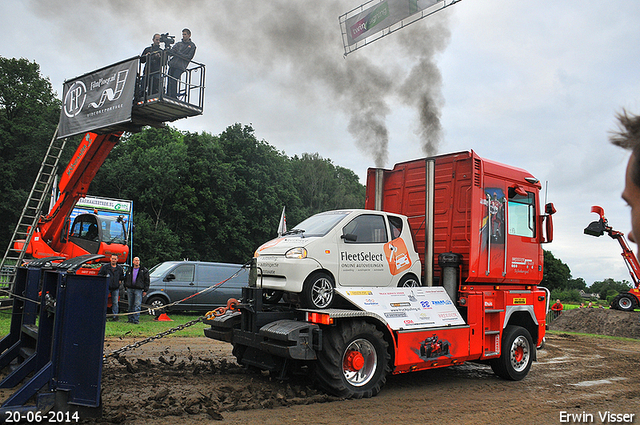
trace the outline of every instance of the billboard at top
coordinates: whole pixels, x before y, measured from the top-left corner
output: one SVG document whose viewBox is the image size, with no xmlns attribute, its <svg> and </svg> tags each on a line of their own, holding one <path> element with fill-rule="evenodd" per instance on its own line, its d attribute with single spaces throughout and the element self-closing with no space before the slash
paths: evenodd
<svg viewBox="0 0 640 425">
<path fill-rule="evenodd" d="M 101 128 L 131 121 L 131 113 L 135 90 L 137 73 L 138 57 L 115 64 L 70 80 L 66 81 L 63 88 L 63 102 L 58 133 L 58 139 L 92 131 L 96 132 Z"/>
<path fill-rule="evenodd" d="M 346 21 L 347 45 L 352 45 L 401 21 L 409 17 L 438 3 L 444 0 L 383 0 L 359 13 L 349 17 Z"/>
</svg>

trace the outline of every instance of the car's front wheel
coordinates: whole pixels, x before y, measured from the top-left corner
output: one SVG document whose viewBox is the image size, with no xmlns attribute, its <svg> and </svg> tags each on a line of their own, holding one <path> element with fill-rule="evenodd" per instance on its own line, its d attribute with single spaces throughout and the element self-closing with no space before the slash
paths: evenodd
<svg viewBox="0 0 640 425">
<path fill-rule="evenodd" d="M 312 275 L 307 278 L 303 286 L 303 297 L 305 306 L 309 308 L 318 309 L 324 309 L 328 308 L 333 304 L 334 298 L 334 290 L 335 284 L 333 278 L 328 273 L 320 272 Z"/>
</svg>

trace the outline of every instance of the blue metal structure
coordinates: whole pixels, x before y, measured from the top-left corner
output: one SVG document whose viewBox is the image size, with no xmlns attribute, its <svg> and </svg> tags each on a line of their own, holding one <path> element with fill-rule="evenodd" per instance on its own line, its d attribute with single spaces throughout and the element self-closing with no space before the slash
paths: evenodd
<svg viewBox="0 0 640 425">
<path fill-rule="evenodd" d="M 0 388 L 16 387 L 16 391 L 0 406 L 0 415 L 6 418 L 6 412 L 19 412 L 38 411 L 44 413 L 51 411 L 78 412 L 81 417 L 95 417 L 101 414 L 101 381 L 108 288 L 107 278 L 102 276 L 75 275 L 75 270 L 83 264 L 101 257 L 101 255 L 88 255 L 67 260 L 59 264 L 51 264 L 51 259 L 43 259 L 18 269 L 14 290 L 14 303 L 10 333 L 0 341 L 0 368 L 9 367 L 14 368 L 0 383 Z"/>
</svg>

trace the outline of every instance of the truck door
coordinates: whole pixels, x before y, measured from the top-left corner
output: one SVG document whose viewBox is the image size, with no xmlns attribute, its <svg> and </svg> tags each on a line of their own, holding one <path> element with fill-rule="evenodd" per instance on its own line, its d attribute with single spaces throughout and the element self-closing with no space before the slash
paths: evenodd
<svg viewBox="0 0 640 425">
<path fill-rule="evenodd" d="M 97 254 L 100 246 L 100 235 L 99 228 L 96 216 L 89 214 L 81 214 L 75 218 L 71 230 L 69 237 L 69 240 L 83 249 L 92 254 Z"/>
<path fill-rule="evenodd" d="M 363 214 L 356 217 L 343 227 L 340 242 L 340 250 L 338 274 L 338 283 L 343 286 L 388 286 L 392 278 L 389 268 L 389 264 L 386 260 L 384 248 L 389 239 L 384 214 Z"/>
<path fill-rule="evenodd" d="M 530 279 L 534 284 L 537 278 L 538 256 L 539 246 L 536 239 L 536 197 L 535 192 L 526 190 L 523 186 L 502 180 L 485 177 L 484 197 L 483 204 L 484 211 L 481 227 L 481 238 L 479 262 L 480 278 L 496 282 L 527 283 Z"/>
<path fill-rule="evenodd" d="M 505 254 L 505 224 L 506 210 L 506 183 L 502 180 L 494 179 L 489 177 L 485 177 L 484 196 L 482 202 L 483 210 L 480 234 L 479 277 L 483 279 L 499 280 L 504 278 Z"/>
<path fill-rule="evenodd" d="M 510 185 L 507 190 L 507 240 L 506 251 L 507 255 L 506 266 L 506 279 L 517 280 L 523 283 L 537 283 L 539 276 L 538 270 L 539 252 L 539 246 L 537 242 L 536 213 L 536 194 L 519 185 Z"/>
</svg>

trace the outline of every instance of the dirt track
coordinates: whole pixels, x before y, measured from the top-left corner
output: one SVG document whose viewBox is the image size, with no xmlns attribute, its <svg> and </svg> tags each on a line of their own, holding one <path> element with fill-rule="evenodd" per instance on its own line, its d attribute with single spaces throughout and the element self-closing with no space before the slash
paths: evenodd
<svg viewBox="0 0 640 425">
<path fill-rule="evenodd" d="M 307 377 L 296 377 L 284 383 L 263 374 L 250 372 L 235 364 L 230 345 L 203 338 L 166 338 L 140 347 L 105 365 L 102 388 L 104 413 L 101 423 L 152 424 L 200 424 L 218 420 L 228 423 L 296 424 L 301 423 L 424 423 L 428 422 L 481 424 L 492 423 L 539 424 L 561 423 L 562 414 L 591 414 L 594 423 L 603 423 L 598 415 L 607 412 L 633 414 L 634 423 L 640 423 L 640 367 L 640 340 L 627 341 L 554 333 L 548 335 L 544 349 L 538 351 L 538 360 L 525 380 L 518 382 L 505 381 L 496 377 L 488 366 L 474 364 L 390 377 L 380 395 L 367 400 L 340 400 L 322 393 L 310 386 Z M 640 332 L 640 312 L 626 313 L 605 310 L 567 312 L 552 325 L 552 329 L 590 325 L 601 333 L 600 324 L 607 321 L 610 333 Z M 128 340 L 108 340 L 106 352 L 132 342 Z"/>
</svg>

